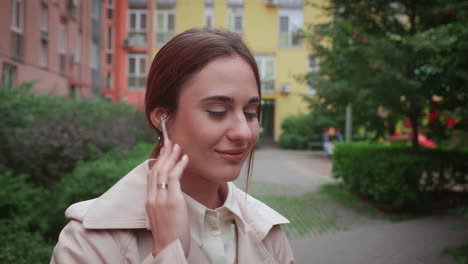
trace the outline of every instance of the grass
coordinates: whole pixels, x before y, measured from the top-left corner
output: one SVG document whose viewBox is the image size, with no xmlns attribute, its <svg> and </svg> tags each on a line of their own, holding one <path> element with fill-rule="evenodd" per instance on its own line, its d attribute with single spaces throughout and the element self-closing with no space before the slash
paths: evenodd
<svg viewBox="0 0 468 264">
<path fill-rule="evenodd" d="M 448 249 L 444 250 L 444 254 L 448 255 L 449 256 L 455 260 L 458 264 L 468 264 L 468 243 L 464 245 L 459 247 L 453 248 Z"/>
<path fill-rule="evenodd" d="M 288 237 L 304 237 L 311 234 L 322 234 L 328 231 L 334 230 L 337 228 L 335 219 L 329 217 L 320 209 L 324 201 L 322 196 L 313 193 L 309 193 L 302 196 L 294 196 L 290 197 L 286 196 L 263 196 L 258 198 L 279 212 L 290 220 L 290 224 L 283 227 L 283 229 Z"/>
</svg>

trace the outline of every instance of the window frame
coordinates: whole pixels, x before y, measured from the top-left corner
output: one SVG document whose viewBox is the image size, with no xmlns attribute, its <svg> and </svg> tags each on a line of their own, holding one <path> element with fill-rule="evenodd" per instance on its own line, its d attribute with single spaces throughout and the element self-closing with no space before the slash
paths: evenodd
<svg viewBox="0 0 468 264">
<path fill-rule="evenodd" d="M 299 31 L 304 27 L 304 19 L 303 8 L 295 8 L 293 9 L 280 9 L 278 13 L 278 31 L 279 37 L 278 44 L 280 48 L 301 48 L 304 42 L 299 38 L 298 43 L 294 43 L 295 41 L 295 35 Z M 287 28 L 287 32 L 282 31 L 283 28 L 281 22 L 283 18 L 287 18 L 288 23 Z M 287 44 L 282 41 L 285 36 L 287 37 Z"/>
<path fill-rule="evenodd" d="M 239 7 L 228 7 L 228 13 L 227 11 L 228 17 L 228 23 L 227 23 L 229 31 L 234 32 L 240 35 L 241 36 L 243 36 L 244 28 L 244 12 L 243 8 Z M 239 29 L 236 28 L 236 18 L 240 18 L 241 22 L 241 28 Z"/>
<path fill-rule="evenodd" d="M 127 63 L 127 84 L 128 90 L 139 91 L 143 90 L 145 89 L 145 85 L 141 86 L 131 86 L 130 83 L 130 78 L 134 78 L 138 82 L 142 80 L 143 78 L 143 83 L 146 83 L 147 61 L 147 57 L 145 53 L 130 53 L 128 54 Z M 133 73 L 130 72 L 130 62 L 131 58 L 135 60 L 135 72 Z M 144 69 L 145 69 L 144 73 L 141 73 L 141 59 L 144 59 Z"/>
<path fill-rule="evenodd" d="M 156 41 L 155 42 L 157 46 L 161 46 L 165 44 L 173 36 L 174 36 L 176 28 L 176 11 L 173 7 L 168 9 L 157 9 L 156 12 L 156 19 L 154 19 L 154 25 Z M 173 22 L 173 29 L 168 28 L 170 24 L 169 22 L 169 18 L 171 15 L 174 17 Z M 160 28 L 159 20 L 159 16 L 162 15 L 163 19 L 163 23 L 161 27 Z M 162 38 L 158 37 L 158 35 L 162 35 L 163 37 Z"/>
<path fill-rule="evenodd" d="M 271 94 L 275 93 L 276 69 L 276 58 L 274 55 L 264 54 L 255 54 L 255 60 L 258 68 L 260 80 L 262 85 L 261 90 L 263 95 L 264 94 Z M 268 62 L 273 64 L 272 70 L 272 74 L 271 76 L 267 76 L 268 74 L 268 70 L 267 66 Z M 272 82 L 272 89 L 268 89 L 264 88 L 264 83 L 266 82 Z"/>
</svg>

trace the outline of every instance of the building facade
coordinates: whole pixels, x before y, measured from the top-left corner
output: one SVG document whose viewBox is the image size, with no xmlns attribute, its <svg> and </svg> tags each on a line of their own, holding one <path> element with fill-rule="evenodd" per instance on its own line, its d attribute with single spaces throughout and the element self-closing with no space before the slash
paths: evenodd
<svg viewBox="0 0 468 264">
<path fill-rule="evenodd" d="M 7 0 L 0 3 L 0 60 L 1 82 L 8 87 L 14 87 L 24 83 L 33 82 L 35 91 L 39 94 L 50 94 L 66 96 L 77 98 L 88 98 L 101 95 L 101 62 L 98 58 L 101 52 L 101 45 L 100 39 L 102 29 L 98 13 L 101 9 L 101 2 L 96 0 L 43 0 L 37 1 L 15 0 Z"/>
<path fill-rule="evenodd" d="M 26 82 L 36 82 L 35 87 L 38 93 L 47 93 L 82 98 L 101 96 L 114 102 L 125 101 L 140 109 L 144 109 L 144 98 L 147 74 L 153 57 L 164 44 L 175 35 L 193 27 L 217 27 L 226 28 L 241 35 L 254 53 L 259 68 L 262 84 L 262 135 L 278 141 L 281 131 L 281 122 L 288 116 L 308 111 L 302 96 L 314 94 L 314 89 L 296 77 L 318 69 L 318 61 L 301 36 L 300 31 L 305 25 L 319 23 L 327 19 L 318 8 L 304 4 L 303 0 L 41 0 L 34 1 L 18 0 L 0 1 L 0 63 L 3 83 L 16 85 Z M 315 0 L 320 4 L 322 0 Z"/>
<path fill-rule="evenodd" d="M 175 35 L 193 27 L 217 27 L 226 28 L 241 35 L 255 54 L 262 81 L 262 132 L 264 137 L 271 137 L 277 142 L 281 133 L 281 121 L 288 116 L 307 111 L 307 105 L 301 96 L 314 94 L 314 89 L 296 78 L 310 71 L 315 71 L 318 67 L 317 59 L 301 38 L 300 31 L 307 24 L 319 23 L 327 19 L 318 8 L 305 4 L 300 0 L 147 0 L 107 0 L 108 6 L 117 13 L 117 22 L 108 24 L 110 29 L 114 25 L 116 33 L 109 33 L 115 40 L 115 50 L 116 60 L 105 74 L 108 86 L 105 90 L 105 95 L 115 101 L 125 100 L 142 109 L 144 105 L 145 78 L 153 57 L 166 42 Z"/>
</svg>

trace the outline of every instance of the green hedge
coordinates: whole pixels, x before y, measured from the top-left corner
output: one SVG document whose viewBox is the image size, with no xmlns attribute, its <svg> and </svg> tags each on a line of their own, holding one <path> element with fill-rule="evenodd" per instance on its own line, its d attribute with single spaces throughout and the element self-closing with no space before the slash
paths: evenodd
<svg viewBox="0 0 468 264">
<path fill-rule="evenodd" d="M 279 144 L 281 148 L 292 149 L 306 149 L 308 141 L 312 138 L 316 138 L 321 139 L 321 134 L 314 130 L 313 123 L 310 115 L 301 114 L 296 116 L 290 116 L 284 119 L 281 125 L 282 133 L 279 138 Z"/>
<path fill-rule="evenodd" d="M 110 152 L 98 159 L 93 161 L 79 162 L 75 169 L 70 174 L 66 174 L 54 190 L 53 198 L 54 206 L 49 219 L 49 227 L 45 235 L 53 240 L 57 239 L 60 231 L 64 226 L 68 220 L 63 215 L 67 207 L 74 203 L 85 200 L 97 198 L 108 189 L 116 182 L 134 168 L 148 158 L 154 146 L 152 144 L 140 143 L 135 146 L 130 152 L 126 153 L 116 150 Z"/>
<path fill-rule="evenodd" d="M 153 144 L 139 143 L 129 152 L 123 152 L 117 149 L 109 152 L 94 161 L 82 161 L 77 164 L 73 171 L 64 175 L 57 184 L 47 188 L 38 186 L 31 183 L 26 175 L 15 175 L 9 171 L 0 174 L 0 237 L 2 237 L 0 244 L 0 263 L 45 263 L 49 262 L 53 247 L 57 240 L 59 233 L 68 221 L 64 216 L 66 208 L 76 202 L 98 197 L 136 166 L 147 159 L 153 148 Z"/>
<path fill-rule="evenodd" d="M 377 203 L 388 204 L 400 208 L 423 209 L 431 205 L 440 194 L 450 192 L 452 189 L 468 183 L 468 151 L 464 150 L 444 149 L 422 149 L 416 154 L 407 146 L 374 144 L 368 143 L 342 143 L 337 145 L 333 157 L 333 175 L 338 178 L 342 178 L 345 184 L 353 191 L 371 199 Z"/>
<path fill-rule="evenodd" d="M 55 96 L 34 96 L 30 88 L 14 88 L 0 87 L 0 111 L 2 115 L 0 122 L 0 171 L 12 170 L 16 174 L 29 174 L 32 182 L 43 185 L 49 185 L 58 181 L 63 174 L 72 170 L 78 161 L 93 159 L 114 148 L 118 148 L 124 151 L 128 150 L 141 140 L 150 141 L 155 137 L 155 133 L 151 131 L 143 113 L 124 103 L 114 104 L 100 100 L 77 101 Z"/>
</svg>

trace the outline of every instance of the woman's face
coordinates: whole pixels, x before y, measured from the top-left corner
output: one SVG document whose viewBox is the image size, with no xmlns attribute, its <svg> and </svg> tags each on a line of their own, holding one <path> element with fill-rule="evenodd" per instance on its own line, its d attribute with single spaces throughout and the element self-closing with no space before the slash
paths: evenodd
<svg viewBox="0 0 468 264">
<path fill-rule="evenodd" d="M 181 145 L 190 160 L 184 176 L 195 177 L 201 177 L 211 182 L 222 183 L 236 179 L 239 175 L 243 163 L 253 149 L 258 138 L 259 129 L 258 110 L 260 100 L 255 78 L 251 67 L 239 56 L 220 57 L 212 61 L 182 87 L 178 104 L 178 108 L 168 122 L 169 137 L 172 141 Z"/>
</svg>

